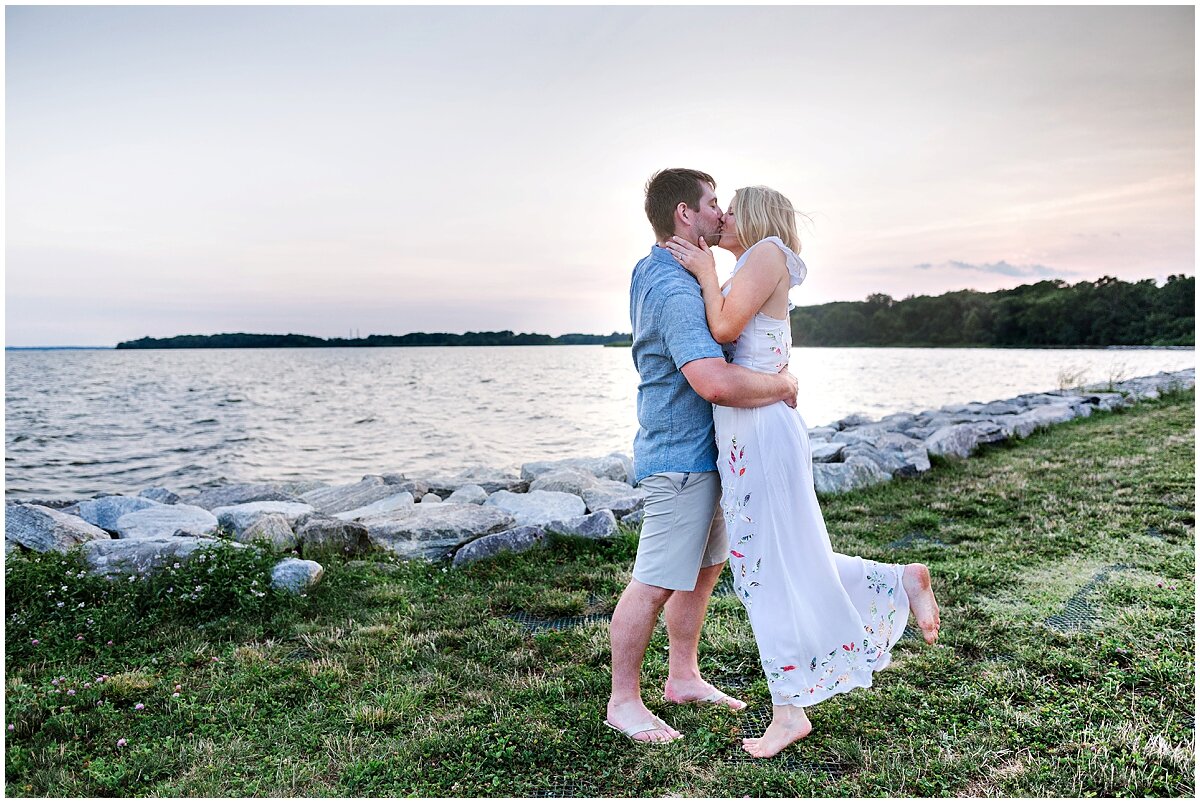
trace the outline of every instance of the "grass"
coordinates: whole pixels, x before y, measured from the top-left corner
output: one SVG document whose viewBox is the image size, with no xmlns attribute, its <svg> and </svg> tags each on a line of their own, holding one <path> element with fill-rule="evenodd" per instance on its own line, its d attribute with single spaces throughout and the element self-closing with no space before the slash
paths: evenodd
<svg viewBox="0 0 1200 803">
<path fill-rule="evenodd" d="M 836 548 L 876 559 L 929 564 L 942 608 L 943 636 L 936 647 L 905 639 L 874 685 L 811 707 L 814 735 L 770 761 L 746 761 L 739 747 L 741 722 L 753 731 L 770 702 L 743 609 L 733 597 L 714 597 L 702 642 L 702 667 L 711 678 L 739 690 L 752 706 L 748 714 L 665 706 L 655 699 L 666 673 L 666 635 L 659 625 L 643 673 L 648 701 L 688 737 L 668 746 L 637 747 L 600 725 L 609 682 L 607 624 L 589 619 L 570 629 L 530 631 L 508 616 L 521 610 L 546 619 L 611 611 L 629 576 L 637 537 L 628 531 L 612 545 L 561 538 L 546 551 L 501 557 L 463 570 L 389 560 L 326 564 L 326 579 L 307 598 L 261 595 L 271 559 L 217 554 L 165 577 L 116 583 L 79 576 L 70 558 L 10 556 L 6 562 L 6 794 L 10 796 L 760 796 L 1192 796 L 1194 787 L 1194 392 L 1060 426 L 963 462 L 940 461 L 926 475 L 822 500 Z M 1070 627 L 1048 626 L 1073 600 L 1093 617 Z"/>
</svg>

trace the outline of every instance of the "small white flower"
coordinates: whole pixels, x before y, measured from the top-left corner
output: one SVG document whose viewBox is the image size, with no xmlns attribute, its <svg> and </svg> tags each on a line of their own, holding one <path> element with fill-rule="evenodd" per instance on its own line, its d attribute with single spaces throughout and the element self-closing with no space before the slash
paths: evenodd
<svg viewBox="0 0 1200 803">
<path fill-rule="evenodd" d="M 56 607 L 60 608 L 64 606 L 66 602 L 60 601 L 56 604 Z"/>
</svg>

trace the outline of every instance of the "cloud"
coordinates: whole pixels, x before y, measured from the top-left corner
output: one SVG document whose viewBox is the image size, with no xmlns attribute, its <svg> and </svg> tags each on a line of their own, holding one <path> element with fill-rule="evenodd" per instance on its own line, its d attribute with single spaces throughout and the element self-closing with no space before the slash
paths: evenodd
<svg viewBox="0 0 1200 803">
<path fill-rule="evenodd" d="M 1052 268 L 1039 264 L 1019 266 L 1010 264 L 1003 260 L 994 263 L 974 264 L 955 260 L 951 260 L 940 264 L 922 263 L 914 266 L 915 269 L 927 270 L 934 268 L 948 268 L 964 271 L 972 271 L 981 273 L 1023 278 L 1055 278 L 1068 275 L 1075 275 L 1076 272 Z"/>
</svg>

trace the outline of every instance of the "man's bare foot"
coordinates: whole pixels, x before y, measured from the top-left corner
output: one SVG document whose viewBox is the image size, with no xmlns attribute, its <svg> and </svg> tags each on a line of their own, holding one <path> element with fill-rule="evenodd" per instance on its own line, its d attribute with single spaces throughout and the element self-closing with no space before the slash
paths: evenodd
<svg viewBox="0 0 1200 803">
<path fill-rule="evenodd" d="M 796 706 L 783 706 L 775 705 L 773 711 L 773 720 L 761 738 L 743 738 L 743 749 L 755 758 L 769 758 L 777 754 L 787 746 L 809 735 L 812 729 L 812 725 L 803 708 Z"/>
<path fill-rule="evenodd" d="M 914 615 L 927 643 L 931 645 L 937 641 L 940 624 L 940 612 L 932 589 L 930 572 L 924 564 L 911 563 L 904 566 L 902 578 L 903 585 L 908 597 L 910 610 Z"/>
<path fill-rule="evenodd" d="M 615 705 L 610 701 L 607 710 L 607 724 L 615 729 L 624 732 L 631 740 L 646 742 L 667 742 L 682 738 L 681 734 L 650 712 L 641 700 L 637 700 L 619 705 Z M 662 726 L 647 730 L 640 730 L 643 726 L 653 724 Z M 630 733 L 630 729 L 638 729 L 638 732 Z"/>
<path fill-rule="evenodd" d="M 676 682 L 668 678 L 664 688 L 664 699 L 669 702 L 679 704 L 697 703 L 704 704 L 722 705 L 739 712 L 747 707 L 745 702 L 728 695 L 705 681 L 699 680 L 692 682 Z"/>
</svg>

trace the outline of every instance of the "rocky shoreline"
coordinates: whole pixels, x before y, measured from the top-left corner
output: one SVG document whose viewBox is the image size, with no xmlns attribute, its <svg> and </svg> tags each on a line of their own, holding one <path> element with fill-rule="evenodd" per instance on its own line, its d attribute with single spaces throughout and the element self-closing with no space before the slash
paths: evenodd
<svg viewBox="0 0 1200 803">
<path fill-rule="evenodd" d="M 600 539 L 616 536 L 619 522 L 634 527 L 641 521 L 644 492 L 632 486 L 632 460 L 616 452 L 606 456 L 525 463 L 517 475 L 483 467 L 470 468 L 451 476 L 410 477 L 393 473 L 364 476 L 358 483 L 330 485 L 321 482 L 230 484 L 183 496 L 164 488 L 147 488 L 134 496 L 108 495 L 86 500 L 35 500 L 8 502 L 5 507 L 5 556 L 18 549 L 40 552 L 80 549 L 90 572 L 109 577 L 143 574 L 180 562 L 209 547 L 256 548 L 260 542 L 295 555 L 280 560 L 273 570 L 272 585 L 297 594 L 320 581 L 324 570 L 319 560 L 358 558 L 383 550 L 404 559 L 451 560 L 456 567 L 507 551 L 523 551 L 544 545 L 552 533 Z M 855 415 L 809 430 L 815 483 L 819 494 L 839 493 L 930 470 L 930 455 L 965 459 L 981 445 L 1027 436 L 1037 429 L 1154 398 L 1170 390 L 1195 388 L 1195 369 L 1119 381 L 1110 387 L 1025 394 L 1012 399 L 947 406 L 918 413 L 897 413 L 875 420 Z"/>
</svg>

